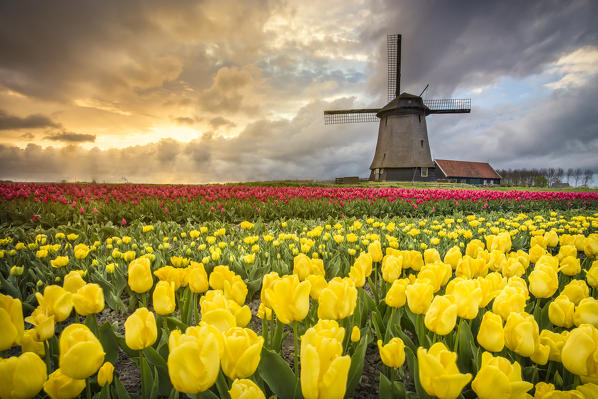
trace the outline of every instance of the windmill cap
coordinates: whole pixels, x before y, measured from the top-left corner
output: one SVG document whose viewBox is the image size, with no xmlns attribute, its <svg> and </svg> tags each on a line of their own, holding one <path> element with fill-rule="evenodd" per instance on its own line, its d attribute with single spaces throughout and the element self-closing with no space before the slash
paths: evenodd
<svg viewBox="0 0 598 399">
<path fill-rule="evenodd" d="M 426 113 L 428 110 L 424 104 L 422 98 L 419 96 L 404 92 L 390 102 L 377 112 L 376 116 L 380 117 L 398 110 L 402 111 L 406 111 L 406 113 Z"/>
</svg>

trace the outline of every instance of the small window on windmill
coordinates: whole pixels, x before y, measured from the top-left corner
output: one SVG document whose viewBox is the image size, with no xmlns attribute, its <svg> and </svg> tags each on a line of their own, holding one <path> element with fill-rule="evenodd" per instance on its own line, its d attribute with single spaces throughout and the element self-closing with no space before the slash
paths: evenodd
<svg viewBox="0 0 598 399">
<path fill-rule="evenodd" d="M 420 144 L 423 149 L 424 146 L 424 140 L 420 140 Z"/>
<path fill-rule="evenodd" d="M 422 167 L 421 170 L 421 177 L 428 177 L 428 168 L 426 167 L 427 168 Z"/>
</svg>

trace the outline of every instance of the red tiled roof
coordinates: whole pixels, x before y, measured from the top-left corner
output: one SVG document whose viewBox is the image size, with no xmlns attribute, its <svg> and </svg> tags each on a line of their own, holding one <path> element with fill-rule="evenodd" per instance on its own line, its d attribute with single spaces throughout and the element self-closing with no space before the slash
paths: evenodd
<svg viewBox="0 0 598 399">
<path fill-rule="evenodd" d="M 442 160 L 436 159 L 435 162 L 437 165 L 447 177 L 464 177 L 490 179 L 501 179 L 501 176 L 491 167 L 489 163 L 481 162 L 456 161 L 454 160 Z"/>
</svg>

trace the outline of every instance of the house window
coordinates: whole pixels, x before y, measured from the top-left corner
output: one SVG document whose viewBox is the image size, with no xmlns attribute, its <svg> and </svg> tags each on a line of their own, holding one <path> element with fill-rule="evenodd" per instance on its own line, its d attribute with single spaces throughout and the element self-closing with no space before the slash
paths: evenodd
<svg viewBox="0 0 598 399">
<path fill-rule="evenodd" d="M 422 167 L 421 170 L 421 177 L 428 177 L 428 169 L 427 167 L 425 168 Z"/>
</svg>

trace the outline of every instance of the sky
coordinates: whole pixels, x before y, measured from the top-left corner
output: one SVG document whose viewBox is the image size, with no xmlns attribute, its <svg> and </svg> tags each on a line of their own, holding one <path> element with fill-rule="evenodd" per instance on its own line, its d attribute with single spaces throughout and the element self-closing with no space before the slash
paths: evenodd
<svg viewBox="0 0 598 399">
<path fill-rule="evenodd" d="M 471 114 L 429 115 L 427 122 L 432 158 L 490 162 L 495 169 L 556 167 L 598 169 L 598 2 L 590 0 L 414 1 L 384 0 L 248 0 L 244 1 L 62 0 L 0 0 L 0 179 L 20 181 L 79 181 L 161 183 L 205 183 L 293 179 L 324 180 L 344 176 L 367 177 L 377 141 L 377 123 L 323 125 L 324 109 L 373 108 L 386 105 L 387 79 L 386 34 L 402 33 L 401 90 L 418 95 L 428 83 L 424 98 L 472 98 Z"/>
</svg>

